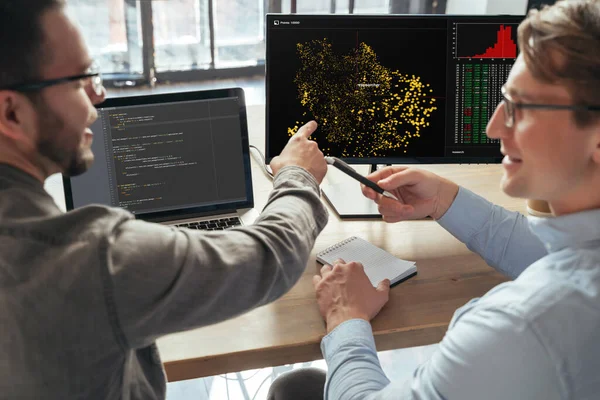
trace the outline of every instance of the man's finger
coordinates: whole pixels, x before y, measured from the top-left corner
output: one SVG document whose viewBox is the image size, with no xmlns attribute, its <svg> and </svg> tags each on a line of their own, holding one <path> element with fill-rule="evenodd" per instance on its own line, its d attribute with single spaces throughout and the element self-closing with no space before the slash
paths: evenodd
<svg viewBox="0 0 600 400">
<path fill-rule="evenodd" d="M 311 121 L 299 128 L 299 129 L 295 135 L 293 136 L 298 136 L 301 138 L 306 138 L 310 137 L 313 132 L 317 129 L 318 125 L 315 121 Z"/>
<path fill-rule="evenodd" d="M 397 173 L 405 170 L 409 168 L 404 166 L 390 166 L 383 168 L 372 173 L 366 176 L 366 178 L 375 182 L 382 180 L 391 176 Z"/>
<path fill-rule="evenodd" d="M 330 271 L 331 273 L 332 267 L 332 266 L 328 264 L 325 264 L 320 270 L 321 277 L 322 276 Z"/>
<path fill-rule="evenodd" d="M 396 223 L 404 220 L 406 219 L 401 217 L 395 216 L 393 216 L 382 214 L 382 218 L 384 222 L 389 223 Z"/>
<path fill-rule="evenodd" d="M 335 260 L 333 264 L 335 265 L 338 264 L 346 264 L 346 263 L 343 259 L 339 258 Z"/>
<path fill-rule="evenodd" d="M 415 219 L 413 213 L 411 213 L 404 215 L 398 215 L 388 214 L 384 212 L 380 212 L 382 216 L 383 221 L 387 223 L 395 223 L 403 221 L 411 220 Z"/>
<path fill-rule="evenodd" d="M 365 185 L 361 184 L 361 190 L 364 196 L 371 200 L 376 201 L 377 199 L 377 192 L 370 188 Z"/>
<path fill-rule="evenodd" d="M 312 278 L 313 286 L 316 287 L 321 280 L 323 278 L 319 275 L 314 275 Z"/>
<path fill-rule="evenodd" d="M 414 211 L 413 205 L 403 204 L 398 201 L 390 199 L 383 196 L 378 203 L 378 210 L 382 215 L 402 217 L 407 217 L 411 215 Z"/>
<path fill-rule="evenodd" d="M 417 170 L 411 169 L 407 169 L 380 180 L 376 183 L 381 187 L 386 190 L 392 190 L 404 186 L 409 185 L 413 185 L 421 181 L 423 177 L 421 173 Z"/>
<path fill-rule="evenodd" d="M 389 294 L 390 286 L 391 283 L 389 279 L 385 279 L 380 282 L 379 283 L 376 289 L 379 292 L 386 295 L 386 298 Z"/>
</svg>

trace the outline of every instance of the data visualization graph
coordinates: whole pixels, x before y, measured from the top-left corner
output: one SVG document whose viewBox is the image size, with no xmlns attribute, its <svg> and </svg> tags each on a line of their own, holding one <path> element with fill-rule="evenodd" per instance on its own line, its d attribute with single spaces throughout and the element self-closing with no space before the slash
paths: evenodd
<svg viewBox="0 0 600 400">
<path fill-rule="evenodd" d="M 461 59 L 515 59 L 517 56 L 517 41 L 516 36 L 518 24 L 493 24 L 471 23 L 456 23 L 453 30 L 454 46 L 454 58 Z"/>
<path fill-rule="evenodd" d="M 350 23 L 347 28 L 330 29 L 329 18 L 322 21 L 324 29 L 282 29 L 269 39 L 270 53 L 268 69 L 269 113 L 268 130 L 272 133 L 267 136 L 269 154 L 279 154 L 292 136 L 302 125 L 311 120 L 317 121 L 318 129 L 311 135 L 325 155 L 340 157 L 350 162 L 369 160 L 428 156 L 443 157 L 446 113 L 446 75 L 439 69 L 446 64 L 448 43 L 447 24 L 442 20 L 434 20 L 435 29 L 428 29 L 418 19 L 405 28 L 393 30 L 396 38 L 404 38 L 419 35 L 427 45 L 416 46 L 409 40 L 391 40 L 379 28 L 361 27 L 361 23 Z M 372 20 L 359 18 L 364 24 Z"/>
<path fill-rule="evenodd" d="M 486 134 L 487 124 L 501 100 L 501 86 L 506 82 L 513 64 L 518 54 L 516 33 L 518 24 L 470 23 L 453 23 L 453 54 L 455 69 L 456 85 L 454 95 L 454 144 L 464 146 L 492 145 L 500 142 L 488 138 Z"/>
<path fill-rule="evenodd" d="M 462 63 L 456 65 L 457 86 L 455 94 L 455 121 L 454 144 L 461 145 L 477 145 L 498 143 L 498 140 L 494 140 L 487 137 L 486 132 L 487 123 L 490 119 L 501 99 L 501 88 L 510 73 L 511 64 L 482 63 Z"/>
<path fill-rule="evenodd" d="M 438 109 L 433 88 L 419 76 L 388 68 L 380 63 L 372 46 L 362 42 L 346 53 L 338 53 L 328 38 L 296 44 L 300 65 L 294 80 L 297 88 L 297 98 L 304 110 L 302 117 L 286 130 L 290 136 L 296 133 L 300 126 L 312 119 L 320 120 L 321 148 L 327 155 L 333 151 L 343 157 L 375 157 L 391 153 L 406 154 L 430 125 L 431 117 Z"/>
<path fill-rule="evenodd" d="M 315 120 L 319 128 L 311 135 L 325 155 L 339 157 L 348 163 L 379 164 L 501 162 L 500 142 L 486 135 L 487 124 L 502 100 L 501 91 L 519 54 L 517 31 L 523 16 L 418 16 L 408 15 L 384 16 L 267 15 L 266 91 L 266 156 L 268 160 L 280 154 L 290 138 L 306 121 Z"/>
</svg>

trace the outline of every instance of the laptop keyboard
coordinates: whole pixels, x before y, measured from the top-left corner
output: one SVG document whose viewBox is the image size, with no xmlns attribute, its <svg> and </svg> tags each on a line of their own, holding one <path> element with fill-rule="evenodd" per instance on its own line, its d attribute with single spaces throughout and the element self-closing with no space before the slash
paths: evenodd
<svg viewBox="0 0 600 400">
<path fill-rule="evenodd" d="M 205 230 L 207 231 L 222 230 L 228 229 L 236 226 L 240 226 L 241 222 L 239 217 L 226 217 L 217 219 L 203 221 L 187 223 L 177 224 L 176 227 L 185 227 L 190 229 Z"/>
</svg>

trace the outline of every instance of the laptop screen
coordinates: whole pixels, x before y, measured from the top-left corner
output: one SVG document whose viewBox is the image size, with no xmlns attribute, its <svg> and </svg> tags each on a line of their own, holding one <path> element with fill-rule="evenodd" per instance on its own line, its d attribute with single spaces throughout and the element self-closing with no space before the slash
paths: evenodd
<svg viewBox="0 0 600 400">
<path fill-rule="evenodd" d="M 143 219 L 165 220 L 188 217 L 253 206 L 246 113 L 242 89 L 224 89 L 207 91 L 109 99 L 98 106 L 98 119 L 91 128 L 94 133 L 92 149 L 96 159 L 91 168 L 81 176 L 64 179 L 67 208 L 72 209 L 91 204 L 102 204 L 124 208 Z"/>
</svg>

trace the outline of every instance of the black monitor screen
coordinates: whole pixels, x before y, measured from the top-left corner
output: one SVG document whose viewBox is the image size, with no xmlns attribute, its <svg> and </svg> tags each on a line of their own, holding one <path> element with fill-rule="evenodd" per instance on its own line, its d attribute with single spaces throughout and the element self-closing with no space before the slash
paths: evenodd
<svg viewBox="0 0 600 400">
<path fill-rule="evenodd" d="M 292 134 L 305 123 L 313 119 L 319 123 L 319 129 L 312 135 L 325 155 L 337 156 L 353 163 L 436 163 L 501 162 L 499 141 L 486 137 L 486 126 L 501 98 L 501 89 L 517 56 L 517 28 L 523 16 L 498 16 L 396 15 L 376 16 L 340 15 L 271 15 L 267 16 L 267 53 L 266 60 L 267 116 L 266 152 L 269 160 L 280 153 Z"/>
<path fill-rule="evenodd" d="M 69 210 L 95 203 L 124 208 L 142 219 L 157 220 L 183 218 L 201 214 L 252 206 L 253 201 L 244 93 L 240 88 L 225 89 L 112 98 L 97 106 L 98 118 L 91 127 L 96 136 L 91 146 L 96 160 L 86 173 L 72 178 L 64 177 L 66 205 Z"/>
</svg>

